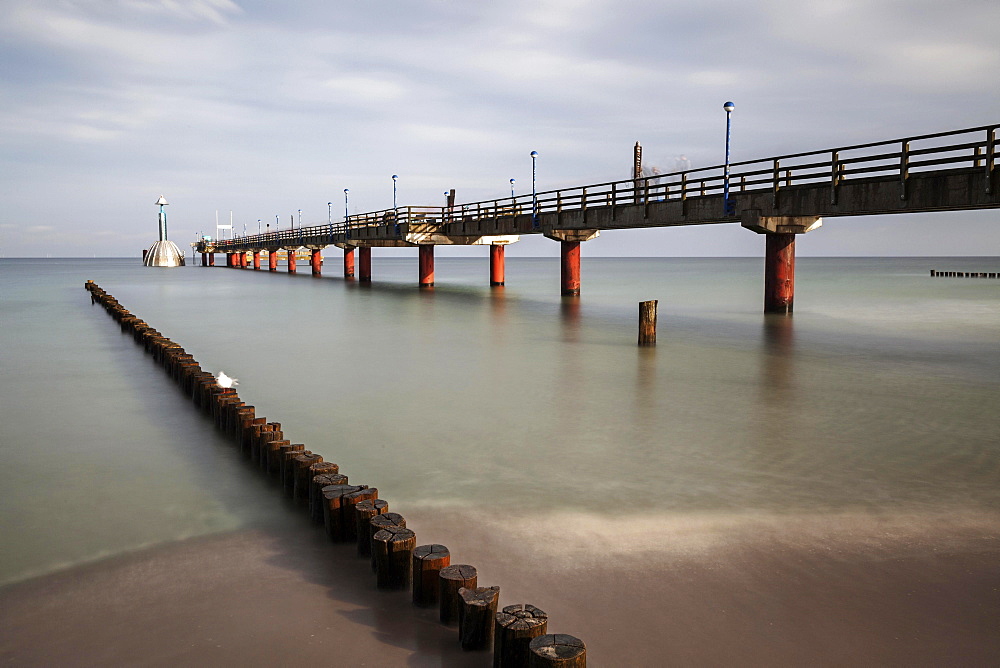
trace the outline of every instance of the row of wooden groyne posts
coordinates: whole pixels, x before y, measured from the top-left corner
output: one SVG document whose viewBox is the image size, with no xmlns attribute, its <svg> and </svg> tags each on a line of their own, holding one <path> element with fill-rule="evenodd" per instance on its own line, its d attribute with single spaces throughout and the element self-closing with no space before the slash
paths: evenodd
<svg viewBox="0 0 1000 668">
<path fill-rule="evenodd" d="M 255 407 L 241 401 L 234 388 L 221 387 L 213 373 L 204 370 L 183 348 L 128 311 L 116 299 L 89 279 L 85 285 L 93 302 L 101 305 L 120 325 L 122 332 L 132 335 L 202 411 L 212 416 L 217 426 L 263 474 L 276 478 L 283 492 L 300 503 L 335 543 L 355 542 L 358 556 L 370 560 L 378 589 L 411 590 L 414 606 L 438 607 L 441 624 L 457 626 L 458 640 L 463 650 L 493 651 L 493 668 L 538 667 L 586 667 L 586 647 L 581 640 L 568 634 L 547 634 L 548 615 L 531 604 L 508 605 L 498 611 L 499 587 L 478 587 L 476 567 L 465 564 L 451 564 L 449 548 L 438 544 L 417 546 L 415 533 L 400 514 L 388 511 L 388 503 L 379 497 L 377 488 L 349 483 L 337 464 L 284 439 L 280 424 L 256 415 Z"/>
<path fill-rule="evenodd" d="M 1000 278 L 1000 272 L 969 272 L 947 271 L 939 271 L 931 269 L 930 272 L 930 277 L 948 277 L 971 278 L 989 278 L 991 279 Z"/>
</svg>

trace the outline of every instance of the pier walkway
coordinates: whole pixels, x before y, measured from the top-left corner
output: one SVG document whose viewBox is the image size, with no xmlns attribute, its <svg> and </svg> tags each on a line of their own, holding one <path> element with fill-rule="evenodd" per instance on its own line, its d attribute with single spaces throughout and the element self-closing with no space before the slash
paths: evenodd
<svg viewBox="0 0 1000 668">
<path fill-rule="evenodd" d="M 269 253 L 269 270 L 276 271 L 278 251 L 289 251 L 288 271 L 295 272 L 294 251 L 304 248 L 312 250 L 311 269 L 316 276 L 321 272 L 320 250 L 331 245 L 344 249 L 344 276 L 355 277 L 354 249 L 360 252 L 359 280 L 371 280 L 371 247 L 419 247 L 419 286 L 434 286 L 434 245 L 489 245 L 491 249 L 491 286 L 504 284 L 504 246 L 527 234 L 540 234 L 561 243 L 561 288 L 564 296 L 580 293 L 580 244 L 598 237 L 601 230 L 735 223 L 766 237 L 764 311 L 790 314 L 793 305 L 795 236 L 820 228 L 824 217 L 855 216 L 1000 208 L 1000 186 L 997 182 L 997 132 L 1000 124 L 732 163 L 727 177 L 724 165 L 462 204 L 454 202 L 454 190 L 446 206 L 409 206 L 351 215 L 338 222 L 195 244 L 204 265 L 214 265 L 214 253 L 227 253 L 227 265 L 248 267 L 246 253 L 252 253 L 252 268 L 260 270 L 260 252 Z"/>
</svg>

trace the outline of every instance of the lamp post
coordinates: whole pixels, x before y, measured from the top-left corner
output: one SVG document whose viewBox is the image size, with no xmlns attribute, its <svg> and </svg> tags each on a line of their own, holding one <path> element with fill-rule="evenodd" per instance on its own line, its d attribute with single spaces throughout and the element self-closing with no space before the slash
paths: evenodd
<svg viewBox="0 0 1000 668">
<path fill-rule="evenodd" d="M 730 151 L 731 129 L 731 115 L 735 107 L 733 101 L 728 101 L 724 103 L 724 109 L 726 113 L 726 136 L 725 155 L 724 178 L 724 215 L 728 216 L 734 214 L 733 207 L 729 200 L 730 180 Z"/>
<path fill-rule="evenodd" d="M 349 197 L 349 189 L 345 188 L 343 191 L 344 192 L 345 210 L 345 238 L 349 238 Z"/>
<path fill-rule="evenodd" d="M 539 225 L 538 222 L 537 199 L 536 178 L 536 160 L 538 156 L 538 152 L 533 150 L 530 154 L 532 161 L 532 225 L 533 229 L 537 229 Z"/>
<path fill-rule="evenodd" d="M 328 202 L 328 225 L 332 225 L 332 202 Z"/>
<path fill-rule="evenodd" d="M 258 236 L 261 232 L 261 219 L 258 219 Z"/>
<path fill-rule="evenodd" d="M 513 200 L 515 196 L 514 187 L 515 183 L 515 179 L 512 177 L 509 181 L 511 193 L 511 197 Z"/>
<path fill-rule="evenodd" d="M 279 215 L 275 215 L 276 223 L 275 222 L 276 233 L 280 232 L 280 228 Z"/>
<path fill-rule="evenodd" d="M 298 216 L 297 220 L 297 224 L 300 231 L 301 229 L 301 214 L 302 210 L 298 208 L 297 212 Z"/>
<path fill-rule="evenodd" d="M 398 175 L 394 174 L 391 176 L 393 183 L 393 204 L 394 214 L 397 210 L 397 185 Z"/>
</svg>

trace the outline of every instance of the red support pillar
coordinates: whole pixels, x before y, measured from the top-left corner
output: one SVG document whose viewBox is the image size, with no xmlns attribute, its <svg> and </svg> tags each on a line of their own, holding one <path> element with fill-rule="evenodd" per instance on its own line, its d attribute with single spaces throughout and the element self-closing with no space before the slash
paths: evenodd
<svg viewBox="0 0 1000 668">
<path fill-rule="evenodd" d="M 369 246 L 359 247 L 359 280 L 363 282 L 371 282 L 371 278 L 372 274 L 371 269 L 371 254 L 372 248 Z"/>
<path fill-rule="evenodd" d="M 580 241 L 561 241 L 561 295 L 579 296 L 581 285 L 580 272 Z"/>
<path fill-rule="evenodd" d="M 766 241 L 764 296 L 764 313 L 791 314 L 793 310 L 794 290 L 795 234 L 787 233 L 770 233 L 765 235 Z"/>
<path fill-rule="evenodd" d="M 346 247 L 344 250 L 344 278 L 353 278 L 355 274 L 355 258 L 354 247 Z"/>
<path fill-rule="evenodd" d="M 271 273 L 277 271 L 278 257 L 278 251 L 274 249 L 268 250 L 268 269 Z"/>
<path fill-rule="evenodd" d="M 296 273 L 296 265 L 295 250 L 287 250 L 287 273 Z"/>
<path fill-rule="evenodd" d="M 434 245 L 419 245 L 419 286 L 422 288 L 434 286 Z"/>
<path fill-rule="evenodd" d="M 311 272 L 313 276 L 320 276 L 321 274 L 322 260 L 321 249 L 312 249 L 310 258 Z"/>
<path fill-rule="evenodd" d="M 260 271 L 260 251 L 256 249 L 253 253 L 253 269 Z"/>
<path fill-rule="evenodd" d="M 202 252 L 204 253 L 201 253 L 201 266 L 208 266 L 208 264 L 207 253 Z"/>
<path fill-rule="evenodd" d="M 227 268 L 231 268 L 234 266 L 235 258 L 235 254 L 231 253 L 226 253 L 226 264 Z"/>
<path fill-rule="evenodd" d="M 247 259 L 245 251 L 240 251 L 238 255 L 239 263 L 240 268 L 245 269 L 247 268 Z"/>
<path fill-rule="evenodd" d="M 215 253 L 209 253 L 208 256 L 208 266 L 213 267 L 215 266 Z"/>
<path fill-rule="evenodd" d="M 505 245 L 493 244 L 490 247 L 490 285 L 494 287 L 499 286 L 504 286 L 505 280 Z"/>
</svg>

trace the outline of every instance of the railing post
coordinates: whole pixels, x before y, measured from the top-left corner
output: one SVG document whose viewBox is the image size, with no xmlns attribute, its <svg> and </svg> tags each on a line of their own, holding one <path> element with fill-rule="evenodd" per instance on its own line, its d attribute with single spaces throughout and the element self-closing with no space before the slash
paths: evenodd
<svg viewBox="0 0 1000 668">
<path fill-rule="evenodd" d="M 834 150 L 831 154 L 831 197 L 830 201 L 831 205 L 837 205 L 837 190 L 840 179 L 839 169 L 840 171 L 839 152 Z"/>
<path fill-rule="evenodd" d="M 561 191 L 557 191 L 557 221 L 561 226 L 562 220 L 562 196 Z"/>
<path fill-rule="evenodd" d="M 683 172 L 681 176 L 681 216 L 683 217 L 687 215 L 687 172 Z"/>
<path fill-rule="evenodd" d="M 987 131 L 987 142 L 985 164 L 985 192 L 991 195 L 996 153 L 996 135 L 997 127 L 990 127 Z"/>
<path fill-rule="evenodd" d="M 586 224 L 587 220 L 587 189 L 586 187 L 582 189 L 581 202 L 581 206 L 583 218 L 583 223 Z"/>
<path fill-rule="evenodd" d="M 780 176 L 780 162 L 777 158 L 773 160 L 772 179 L 772 188 L 773 194 L 772 201 L 772 205 L 775 209 L 779 208 Z"/>
<path fill-rule="evenodd" d="M 649 179 L 643 179 L 643 194 L 644 214 L 644 218 L 649 218 Z"/>
<path fill-rule="evenodd" d="M 901 145 L 900 164 L 900 200 L 906 201 L 907 197 L 907 187 L 909 160 L 909 142 L 904 140 Z"/>
<path fill-rule="evenodd" d="M 616 219 L 617 191 L 617 183 L 613 181 L 612 185 L 611 198 L 611 219 L 614 220 Z"/>
</svg>

